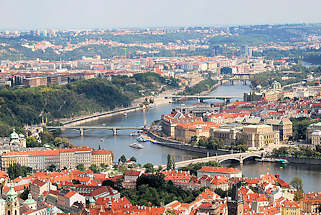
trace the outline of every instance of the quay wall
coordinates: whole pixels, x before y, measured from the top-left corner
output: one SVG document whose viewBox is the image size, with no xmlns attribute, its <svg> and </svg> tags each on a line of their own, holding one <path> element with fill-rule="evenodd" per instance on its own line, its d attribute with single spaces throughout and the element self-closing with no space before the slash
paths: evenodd
<svg viewBox="0 0 321 215">
<path fill-rule="evenodd" d="M 100 119 L 117 115 L 131 112 L 138 111 L 143 109 L 143 107 L 138 106 L 132 107 L 115 110 L 102 113 L 94 115 L 92 115 L 69 121 L 61 123 L 65 126 L 75 126 L 79 125 L 96 120 Z"/>
<path fill-rule="evenodd" d="M 321 165 L 321 159 L 309 158 L 297 158 L 282 156 L 278 157 L 274 157 L 274 158 L 278 158 L 285 159 L 289 161 L 289 163 L 298 164 L 304 164 L 317 165 Z"/>
<path fill-rule="evenodd" d="M 213 156 L 218 155 L 230 154 L 231 153 L 227 150 L 211 150 L 206 148 L 200 147 L 194 147 L 183 143 L 179 141 L 174 140 L 163 137 L 161 137 L 155 134 L 150 131 L 148 131 L 148 136 L 157 141 L 159 142 L 157 144 L 168 147 L 181 150 L 197 153 L 205 155 Z"/>
</svg>

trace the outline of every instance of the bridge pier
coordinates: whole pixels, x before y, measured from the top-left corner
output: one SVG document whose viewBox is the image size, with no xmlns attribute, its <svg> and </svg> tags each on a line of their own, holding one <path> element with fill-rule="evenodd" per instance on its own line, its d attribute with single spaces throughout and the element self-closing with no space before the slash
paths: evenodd
<svg viewBox="0 0 321 215">
<path fill-rule="evenodd" d="M 113 136 L 117 136 L 117 129 L 115 128 L 112 129 L 113 133 Z"/>
<path fill-rule="evenodd" d="M 82 128 L 79 129 L 80 133 L 80 136 L 84 136 L 84 129 Z"/>
</svg>

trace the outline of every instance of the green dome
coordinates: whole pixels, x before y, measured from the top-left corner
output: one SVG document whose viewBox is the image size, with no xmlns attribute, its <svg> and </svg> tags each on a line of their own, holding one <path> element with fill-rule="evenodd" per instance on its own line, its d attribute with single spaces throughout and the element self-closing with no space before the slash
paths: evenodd
<svg viewBox="0 0 321 215">
<path fill-rule="evenodd" d="M 10 139 L 19 139 L 19 135 L 15 132 L 15 129 L 13 129 L 13 131 L 10 135 Z"/>
<path fill-rule="evenodd" d="M 10 189 L 7 194 L 6 201 L 14 201 L 15 199 L 16 197 L 17 199 L 17 193 L 14 189 L 13 183 L 11 183 Z"/>
<path fill-rule="evenodd" d="M 29 192 L 28 197 L 28 199 L 24 201 L 25 206 L 26 205 L 35 204 L 36 202 L 33 198 L 32 200 L 32 196 Z"/>
</svg>

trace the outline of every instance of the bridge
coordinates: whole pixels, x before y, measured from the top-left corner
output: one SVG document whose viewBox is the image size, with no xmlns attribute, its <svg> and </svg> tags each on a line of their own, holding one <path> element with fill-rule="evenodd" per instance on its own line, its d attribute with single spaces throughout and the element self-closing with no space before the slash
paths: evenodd
<svg viewBox="0 0 321 215">
<path fill-rule="evenodd" d="M 228 160 L 234 161 L 238 161 L 241 164 L 243 164 L 243 161 L 250 158 L 260 158 L 264 155 L 264 151 L 255 151 L 253 152 L 246 152 L 242 153 L 228 154 L 216 156 L 201 158 L 183 161 L 177 162 L 175 162 L 175 166 L 176 168 L 185 167 L 189 165 L 190 164 L 205 163 L 210 161 L 214 161 L 220 163 L 221 163 Z M 165 167 L 166 169 L 166 165 L 162 165 L 163 169 Z"/>
<path fill-rule="evenodd" d="M 234 81 L 240 81 L 245 85 L 248 83 L 246 82 L 250 80 L 250 78 L 255 74 L 247 73 L 238 73 L 240 74 L 235 73 L 234 74 L 230 74 L 221 78 L 217 79 L 219 81 L 220 85 L 221 85 L 226 82 L 230 82 L 231 85 L 234 85 Z"/>
<path fill-rule="evenodd" d="M 225 103 L 229 103 L 231 99 L 240 99 L 243 97 L 235 96 L 211 96 L 193 95 L 174 95 L 170 96 L 166 96 L 165 99 L 172 99 L 172 101 L 176 101 L 180 100 L 184 98 L 185 99 L 198 99 L 199 102 L 203 103 L 204 100 L 211 99 L 215 99 L 224 100 Z"/>
<path fill-rule="evenodd" d="M 107 126 L 46 126 L 44 127 L 50 130 L 51 129 L 60 129 L 64 130 L 66 129 L 79 130 L 80 134 L 80 136 L 82 136 L 84 135 L 84 131 L 92 129 L 110 130 L 113 131 L 113 135 L 116 136 L 118 130 L 139 130 L 144 128 L 144 126 Z"/>
</svg>

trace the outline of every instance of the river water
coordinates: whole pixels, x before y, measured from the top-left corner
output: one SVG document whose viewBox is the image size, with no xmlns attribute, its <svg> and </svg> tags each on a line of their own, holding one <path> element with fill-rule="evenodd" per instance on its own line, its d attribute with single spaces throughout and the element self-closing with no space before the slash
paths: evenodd
<svg viewBox="0 0 321 215">
<path fill-rule="evenodd" d="M 66 130 L 63 134 L 63 136 L 68 137 L 73 145 L 88 146 L 98 150 L 99 147 L 113 151 L 116 162 L 123 153 L 128 159 L 133 156 L 137 159 L 137 162 L 143 164 L 148 163 L 152 163 L 155 165 L 162 164 L 166 164 L 168 154 L 173 154 L 176 161 L 186 160 L 200 157 L 203 155 L 170 148 L 150 143 L 144 143 L 144 149 L 138 150 L 128 146 L 135 141 L 136 138 L 128 135 L 131 131 L 118 131 L 118 136 L 113 136 L 111 131 L 101 130 L 91 130 L 85 131 L 84 136 L 80 138 L 79 131 Z M 294 165 L 290 164 L 281 166 L 281 165 L 273 163 L 261 163 L 252 161 L 248 161 L 241 166 L 237 164 L 223 164 L 241 169 L 244 175 L 248 177 L 257 177 L 268 172 L 273 173 L 271 174 L 279 173 L 282 178 L 289 182 L 294 176 L 298 176 L 302 178 L 304 183 L 304 190 L 307 192 L 316 191 L 321 192 L 321 166 Z M 87 124 L 88 125 L 126 126 L 143 126 L 145 119 L 148 125 L 154 121 L 160 119 L 161 115 L 164 114 L 170 113 L 173 108 L 181 104 L 164 104 L 150 109 L 145 112 L 141 111 L 129 113 L 127 116 L 120 115 L 95 121 Z M 241 84 L 236 82 L 234 85 L 226 85 L 220 86 L 214 91 L 209 94 L 212 95 L 225 95 L 238 96 L 242 97 L 244 92 L 250 92 L 250 86 Z M 197 101 L 187 101 L 186 104 L 192 104 Z M 205 101 L 213 103 L 220 101 L 210 100 Z"/>
</svg>

